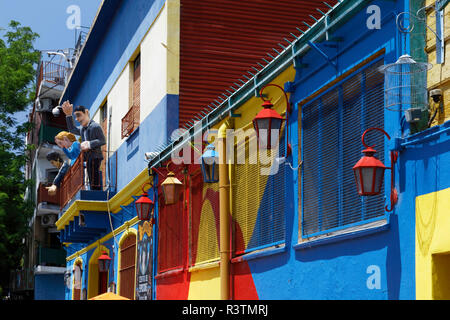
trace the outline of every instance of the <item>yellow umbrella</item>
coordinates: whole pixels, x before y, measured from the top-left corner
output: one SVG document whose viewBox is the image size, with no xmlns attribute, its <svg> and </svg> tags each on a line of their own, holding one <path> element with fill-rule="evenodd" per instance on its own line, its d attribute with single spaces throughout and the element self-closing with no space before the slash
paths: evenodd
<svg viewBox="0 0 450 320">
<path fill-rule="evenodd" d="M 111 292 L 107 292 L 89 299 L 90 300 L 131 300 L 127 298 L 116 294 Z"/>
</svg>

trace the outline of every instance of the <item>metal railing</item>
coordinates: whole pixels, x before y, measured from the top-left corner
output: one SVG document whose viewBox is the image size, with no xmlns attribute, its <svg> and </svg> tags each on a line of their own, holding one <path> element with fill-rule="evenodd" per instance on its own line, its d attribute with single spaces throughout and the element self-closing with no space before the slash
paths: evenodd
<svg viewBox="0 0 450 320">
<path fill-rule="evenodd" d="M 53 266 L 64 267 L 66 264 L 66 253 L 64 249 L 62 248 L 57 248 L 43 247 L 39 246 L 36 250 L 36 265 Z"/>
<path fill-rule="evenodd" d="M 38 193 L 38 199 L 37 203 L 40 203 L 45 202 L 49 204 L 61 205 L 60 204 L 61 199 L 60 196 L 61 192 L 59 187 L 55 195 L 50 195 L 48 194 L 48 190 L 45 188 L 51 186 L 51 183 L 43 184 L 45 183 L 41 183 L 39 184 Z"/>
<path fill-rule="evenodd" d="M 75 196 L 77 192 L 83 188 L 84 184 L 84 169 L 83 162 L 84 156 L 82 152 L 80 154 L 75 162 L 68 171 L 64 177 L 60 186 L 60 203 L 60 207 L 61 209 Z"/>
<path fill-rule="evenodd" d="M 10 273 L 10 286 L 9 288 L 11 292 L 17 292 L 29 290 L 33 290 L 34 288 L 34 274 L 33 270 L 27 269 L 23 269 L 25 270 L 12 270 Z"/>
<path fill-rule="evenodd" d="M 122 125 L 121 130 L 122 134 L 121 136 L 122 138 L 127 137 L 139 126 L 140 116 L 140 106 L 138 105 L 134 105 L 127 113 L 122 119 Z"/>
</svg>

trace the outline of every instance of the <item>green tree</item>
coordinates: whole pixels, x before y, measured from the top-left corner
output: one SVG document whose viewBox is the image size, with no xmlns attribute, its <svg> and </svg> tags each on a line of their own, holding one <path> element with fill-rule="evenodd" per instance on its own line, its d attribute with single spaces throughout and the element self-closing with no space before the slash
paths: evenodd
<svg viewBox="0 0 450 320">
<path fill-rule="evenodd" d="M 24 201 L 24 194 L 27 186 L 30 182 L 26 181 L 23 168 L 26 162 L 26 153 L 27 147 L 24 143 L 25 133 L 30 129 L 30 123 L 17 123 L 14 116 L 18 112 L 24 111 L 34 99 L 36 67 L 40 57 L 40 52 L 34 49 L 33 43 L 39 36 L 28 27 L 23 27 L 19 22 L 11 21 L 5 33 L 0 39 L 0 258 L 0 287 L 4 288 L 8 286 L 10 270 L 16 269 L 19 265 L 22 257 L 24 247 L 21 240 L 28 234 L 28 224 L 33 212 L 32 203 Z M 6 294 L 5 289 L 2 294 Z"/>
</svg>

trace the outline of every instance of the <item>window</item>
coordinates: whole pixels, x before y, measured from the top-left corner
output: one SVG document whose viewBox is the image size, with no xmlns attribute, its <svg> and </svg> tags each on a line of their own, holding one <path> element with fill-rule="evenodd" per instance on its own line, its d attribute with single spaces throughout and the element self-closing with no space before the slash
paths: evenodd
<svg viewBox="0 0 450 320">
<path fill-rule="evenodd" d="M 159 205 L 158 222 L 158 273 L 181 268 L 183 267 L 183 252 L 186 248 L 187 244 L 184 235 L 184 214 L 183 210 L 184 198 L 184 193 L 180 191 L 180 198 L 175 204 L 169 205 L 164 205 L 164 197 L 161 191 L 158 200 Z M 184 183 L 182 177 L 178 176 L 177 177 L 180 181 Z"/>
<path fill-rule="evenodd" d="M 80 261 L 76 262 L 73 271 L 73 300 L 80 300 L 81 298 L 82 277 L 82 265 Z"/>
<path fill-rule="evenodd" d="M 120 264 L 119 268 L 120 284 L 120 295 L 133 300 L 135 295 L 135 271 L 136 249 L 136 234 L 130 233 L 123 241 L 120 246 Z"/>
<path fill-rule="evenodd" d="M 233 231 L 234 251 L 236 255 L 286 242 L 285 240 L 285 165 L 279 165 L 275 158 L 284 156 L 285 148 L 284 129 L 280 140 L 278 152 L 271 151 L 267 154 L 270 161 L 262 160 L 261 155 L 252 144 L 256 145 L 256 136 L 254 132 L 245 143 L 237 144 L 235 148 L 235 161 L 232 188 L 233 201 L 232 205 L 234 224 Z M 245 158 L 245 163 L 239 159 Z"/>
<path fill-rule="evenodd" d="M 140 122 L 140 94 L 141 90 L 140 88 L 141 84 L 140 80 L 141 76 L 141 70 L 140 53 L 136 58 L 131 64 L 130 75 L 131 82 L 130 83 L 130 104 L 129 109 L 127 113 L 122 119 L 121 138 L 127 137 L 139 126 Z"/>
<path fill-rule="evenodd" d="M 100 111 L 100 124 L 102 127 L 105 136 L 107 140 L 108 134 L 108 122 L 107 118 L 108 112 L 108 108 L 107 101 L 101 106 Z M 101 163 L 100 169 L 102 173 L 103 186 L 106 186 L 106 165 L 107 159 L 109 156 L 107 153 L 107 146 L 106 144 L 101 147 L 101 148 L 103 156 L 103 159 Z"/>
<path fill-rule="evenodd" d="M 132 106 L 135 106 L 140 107 L 140 88 L 141 68 L 141 64 L 140 53 L 136 58 L 133 63 L 133 91 Z"/>
<path fill-rule="evenodd" d="M 189 221 L 190 225 L 189 229 L 190 233 L 190 246 L 189 255 L 190 259 L 189 264 L 192 266 L 198 264 L 214 261 L 219 259 L 219 234 L 220 230 L 219 225 L 219 192 L 218 183 L 204 183 L 202 173 L 197 171 L 190 179 L 190 217 Z"/>
<path fill-rule="evenodd" d="M 376 69 L 383 64 L 383 60 L 379 58 L 344 79 L 334 86 L 325 91 L 302 107 L 302 143 L 301 154 L 303 162 L 302 171 L 301 196 L 302 220 L 302 237 L 306 238 L 332 232 L 352 226 L 370 222 L 384 216 L 384 194 L 378 196 L 362 197 L 357 194 L 352 168 L 362 155 L 361 134 L 370 127 L 384 128 L 384 76 Z M 369 145 L 375 144 L 378 158 L 384 162 L 384 136 L 380 134 L 368 134 L 366 140 Z"/>
</svg>

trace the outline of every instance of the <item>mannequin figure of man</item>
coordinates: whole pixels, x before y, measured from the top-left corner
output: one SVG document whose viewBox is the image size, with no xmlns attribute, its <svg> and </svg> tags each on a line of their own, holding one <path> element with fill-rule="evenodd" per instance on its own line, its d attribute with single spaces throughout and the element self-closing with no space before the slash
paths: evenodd
<svg viewBox="0 0 450 320">
<path fill-rule="evenodd" d="M 68 101 L 65 101 L 62 106 L 62 109 L 66 116 L 66 121 L 69 132 L 81 136 L 82 143 L 81 144 L 81 151 L 84 152 L 90 187 L 91 190 L 101 190 L 101 181 L 99 172 L 102 159 L 103 161 L 103 156 L 101 146 L 106 144 L 104 133 L 100 125 L 94 121 L 90 119 L 89 110 L 82 106 L 78 106 L 74 109 L 72 104 Z M 72 114 L 76 117 L 75 118 L 81 125 L 80 127 L 76 127 Z"/>
</svg>

